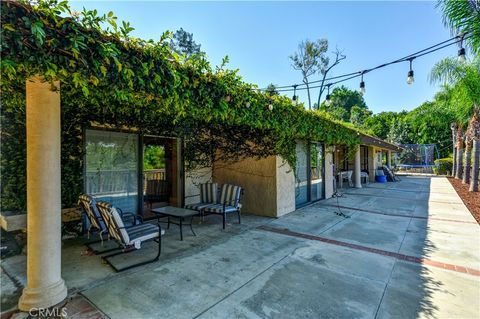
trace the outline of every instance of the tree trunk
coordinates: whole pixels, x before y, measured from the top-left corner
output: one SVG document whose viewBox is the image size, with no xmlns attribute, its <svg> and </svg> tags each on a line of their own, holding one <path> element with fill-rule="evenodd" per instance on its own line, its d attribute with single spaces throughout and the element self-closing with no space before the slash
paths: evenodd
<svg viewBox="0 0 480 319">
<path fill-rule="evenodd" d="M 476 192 L 478 192 L 479 177 L 479 173 L 480 151 L 480 140 L 478 139 L 474 139 L 473 142 L 473 157 L 472 174 L 471 178 L 469 191 Z"/>
<path fill-rule="evenodd" d="M 465 149 L 465 162 L 464 167 L 463 178 L 462 183 L 467 184 L 471 183 L 470 182 L 470 177 L 471 169 L 470 171 L 471 161 L 471 156 L 472 150 L 470 146 L 468 144 Z"/>
<path fill-rule="evenodd" d="M 451 175 L 453 177 L 457 176 L 456 175 L 456 164 L 457 154 L 456 141 L 457 127 L 456 123 L 452 123 L 451 126 L 452 135 L 453 153 L 453 161 Z"/>
<path fill-rule="evenodd" d="M 309 110 L 311 110 L 311 100 L 310 89 L 308 80 L 303 82 L 306 84 L 308 99 L 309 106 Z"/>
<path fill-rule="evenodd" d="M 453 156 L 452 169 L 451 176 L 454 177 L 456 176 L 456 166 L 457 154 L 457 150 L 454 144 L 453 151 Z"/>
<path fill-rule="evenodd" d="M 458 179 L 462 179 L 463 173 L 463 146 L 462 148 L 458 148 L 457 154 L 456 169 L 456 173 L 455 178 Z"/>
<path fill-rule="evenodd" d="M 462 127 L 459 126 L 457 129 L 456 144 L 457 149 L 456 170 L 455 178 L 458 179 L 462 179 L 463 175 L 463 152 L 464 148 L 463 137 L 463 132 Z"/>
</svg>

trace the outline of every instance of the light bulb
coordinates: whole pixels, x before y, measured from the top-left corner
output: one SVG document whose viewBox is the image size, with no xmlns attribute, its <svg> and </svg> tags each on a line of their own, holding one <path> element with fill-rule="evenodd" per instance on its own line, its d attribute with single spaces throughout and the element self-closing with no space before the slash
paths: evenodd
<svg viewBox="0 0 480 319">
<path fill-rule="evenodd" d="M 268 107 L 268 108 L 271 112 L 273 109 L 273 104 L 269 104 Z"/>
<path fill-rule="evenodd" d="M 328 106 L 330 106 L 331 102 L 331 99 L 329 94 L 327 94 L 326 97 L 325 104 Z"/>
<path fill-rule="evenodd" d="M 365 88 L 365 83 L 366 82 L 362 81 L 360 83 L 360 92 L 363 96 L 364 95 L 366 91 Z"/>
<path fill-rule="evenodd" d="M 292 98 L 292 102 L 294 106 L 296 106 L 298 101 L 298 97 L 294 94 Z"/>
<path fill-rule="evenodd" d="M 465 63 L 466 61 L 465 50 L 466 49 L 462 48 L 458 51 L 458 61 L 462 63 Z"/>
<path fill-rule="evenodd" d="M 247 102 L 246 105 L 247 108 L 250 108 L 250 102 Z"/>
<path fill-rule="evenodd" d="M 414 83 L 414 74 L 413 70 L 410 70 L 408 73 L 407 80 L 407 84 L 411 85 L 412 84 Z"/>
</svg>

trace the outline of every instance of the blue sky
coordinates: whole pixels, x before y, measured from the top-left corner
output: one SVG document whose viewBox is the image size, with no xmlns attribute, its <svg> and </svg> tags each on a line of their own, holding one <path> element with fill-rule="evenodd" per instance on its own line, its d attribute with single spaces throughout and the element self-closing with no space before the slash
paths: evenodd
<svg viewBox="0 0 480 319">
<path fill-rule="evenodd" d="M 103 1 L 73 1 L 72 6 L 78 10 L 83 6 L 103 12 L 113 11 L 120 20 L 130 21 L 135 30 L 132 35 L 143 38 L 158 39 L 165 30 L 176 30 L 182 27 L 193 34 L 196 42 L 201 44 L 213 66 L 218 65 L 224 55 L 229 55 L 231 69 L 238 68 L 245 81 L 264 87 L 271 83 L 278 85 L 288 85 L 301 82 L 301 75 L 291 67 L 289 57 L 297 48 L 299 42 L 306 39 L 314 40 L 321 38 L 328 39 L 331 51 L 337 47 L 348 57 L 330 75 L 336 75 L 363 70 L 404 56 L 452 37 L 449 31 L 443 26 L 440 12 L 436 9 L 433 1 L 405 1 L 303 2 L 217 2 Z M 364 79 L 366 86 L 365 100 L 372 112 L 409 110 L 432 98 L 438 88 L 428 83 L 428 74 L 435 62 L 446 56 L 456 55 L 458 47 L 453 46 L 414 60 L 415 82 L 411 87 L 405 83 L 409 66 L 407 62 L 395 65 L 367 74 Z M 358 89 L 360 79 L 354 79 L 343 84 L 352 89 Z M 306 101 L 306 96 L 302 93 L 299 100 Z M 318 91 L 312 91 L 313 96 L 317 96 Z M 312 80 L 319 78 L 313 75 Z"/>
</svg>

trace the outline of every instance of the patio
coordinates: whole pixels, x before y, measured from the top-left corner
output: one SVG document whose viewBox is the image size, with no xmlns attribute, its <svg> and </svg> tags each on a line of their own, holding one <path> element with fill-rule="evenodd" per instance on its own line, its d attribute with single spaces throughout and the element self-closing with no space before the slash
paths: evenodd
<svg viewBox="0 0 480 319">
<path fill-rule="evenodd" d="M 99 256 L 84 254 L 86 248 L 77 240 L 65 241 L 62 250 L 62 275 L 72 294 L 82 294 L 110 318 L 167 317 L 185 318 L 200 317 L 364 317 L 478 317 L 480 306 L 480 251 L 476 248 L 480 239 L 480 229 L 447 180 L 442 177 L 403 177 L 401 182 L 381 184 L 373 183 L 361 189 L 346 189 L 343 197 L 338 198 L 339 211 L 336 197 L 303 208 L 277 219 L 246 215 L 241 226 L 233 219 L 226 231 L 221 231 L 221 218 L 210 216 L 201 224 L 195 224 L 196 238 L 186 230 L 183 242 L 179 240 L 178 227 L 172 226 L 164 238 L 162 255 L 159 262 L 118 273 L 102 263 Z M 25 284 L 25 255 L 2 260 L 2 292 L 13 291 L 10 297 L 15 298 L 15 284 Z M 151 250 L 147 247 L 128 256 L 134 259 L 134 254 L 145 255 Z"/>
</svg>

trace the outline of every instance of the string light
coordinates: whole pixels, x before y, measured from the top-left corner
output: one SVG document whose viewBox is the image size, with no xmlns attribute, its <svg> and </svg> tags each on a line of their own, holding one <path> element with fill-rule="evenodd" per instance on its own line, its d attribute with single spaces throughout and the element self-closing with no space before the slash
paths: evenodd
<svg viewBox="0 0 480 319">
<path fill-rule="evenodd" d="M 273 104 L 270 103 L 268 106 L 269 111 L 273 111 Z"/>
<path fill-rule="evenodd" d="M 466 54 L 464 46 L 463 48 L 463 43 L 464 35 L 462 34 L 459 42 L 460 48 L 458 52 L 458 61 L 462 63 L 465 63 L 466 61 Z"/>
<path fill-rule="evenodd" d="M 363 76 L 365 71 L 362 71 L 361 75 L 360 90 L 361 95 L 364 95 L 366 91 L 365 88 L 365 83 L 363 79 Z"/>
<path fill-rule="evenodd" d="M 298 85 L 295 84 L 294 86 L 293 84 L 294 92 L 292 99 L 293 105 L 295 105 L 296 106 L 298 102 L 298 97 L 296 95 L 296 89 Z"/>
<path fill-rule="evenodd" d="M 327 83 L 331 85 L 341 83 L 357 77 L 374 70 L 386 67 L 390 65 L 403 62 L 429 54 L 458 43 L 471 36 L 472 31 L 467 31 L 460 36 L 456 36 L 411 54 L 399 59 L 391 61 L 363 71 L 359 71 L 327 78 L 323 80 L 312 81 L 308 84 L 313 84 L 328 81 L 336 80 L 338 81 Z M 305 84 L 293 84 L 295 85 L 277 86 L 277 92 L 283 92 L 301 90 L 306 90 Z M 461 61 L 466 61 L 465 54 L 465 50 L 462 44 L 458 54 L 458 59 Z M 365 84 L 362 78 L 363 86 L 363 91 L 362 88 L 362 83 L 360 90 L 365 94 Z M 316 85 L 314 86 L 310 86 L 310 89 L 319 88 L 323 85 Z M 298 96 L 294 93 L 295 96 L 298 104 Z M 260 91 L 264 91 L 267 89 L 257 89 Z"/>
<path fill-rule="evenodd" d="M 412 69 L 412 62 L 414 58 L 410 58 L 409 60 L 410 66 L 410 70 L 408 71 L 407 80 L 407 84 L 410 85 L 414 83 L 414 71 Z"/>
<path fill-rule="evenodd" d="M 330 89 L 330 85 L 331 84 L 327 85 L 327 93 L 325 103 L 326 106 L 330 106 L 331 104 Z"/>
</svg>

